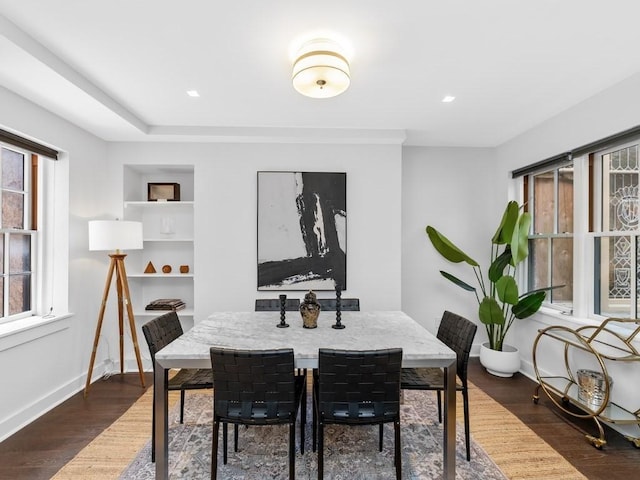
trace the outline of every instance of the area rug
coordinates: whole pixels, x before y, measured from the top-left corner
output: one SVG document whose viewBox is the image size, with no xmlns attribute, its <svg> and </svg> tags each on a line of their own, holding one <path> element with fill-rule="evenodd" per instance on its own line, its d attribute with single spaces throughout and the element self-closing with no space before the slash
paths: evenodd
<svg viewBox="0 0 640 480">
<path fill-rule="evenodd" d="M 358 480 L 395 479 L 393 459 L 393 425 L 385 425 L 383 452 L 378 451 L 378 426 L 329 426 L 325 428 L 325 478 Z M 442 425 L 438 423 L 435 396 L 434 392 L 405 391 L 401 414 L 401 431 L 403 479 L 427 479 L 442 478 Z M 230 428 L 228 465 L 223 465 L 220 457 L 217 478 L 235 480 L 288 479 L 288 426 L 270 426 L 262 427 L 240 428 L 238 453 L 233 451 L 233 434 Z M 176 423 L 174 411 L 170 420 L 169 475 L 171 479 L 195 480 L 209 478 L 211 461 L 211 442 L 212 402 L 210 396 L 201 395 L 189 401 L 184 424 Z M 471 463 L 465 460 L 464 430 L 459 427 L 457 437 L 456 478 L 473 480 L 502 480 L 507 478 L 478 444 L 472 443 Z M 311 451 L 311 413 L 309 408 L 305 444 L 305 453 L 301 456 L 299 445 L 296 445 L 296 479 L 317 479 L 317 454 Z M 121 479 L 144 480 L 155 478 L 155 466 L 150 460 L 150 444 L 147 444 L 120 477 Z"/>
<path fill-rule="evenodd" d="M 469 386 L 472 441 L 472 461 L 469 467 L 473 469 L 477 461 L 476 454 L 488 454 L 490 458 L 510 480 L 581 480 L 586 479 L 572 465 L 516 417 L 471 382 Z M 150 388 L 125 414 L 96 438 L 54 476 L 55 480 L 98 480 L 124 478 L 154 478 L 152 466 L 148 463 L 150 449 L 151 407 L 152 393 Z M 171 423 L 173 443 L 171 448 L 171 478 L 187 478 L 179 472 L 175 473 L 178 437 L 172 432 L 183 429 L 176 421 L 176 413 L 172 410 Z M 196 426 L 197 416 L 191 412 L 190 406 L 199 396 L 208 398 L 205 403 L 211 402 L 211 392 L 194 392 L 187 392 L 187 426 Z M 463 455 L 463 446 L 459 443 L 457 460 L 457 478 L 478 478 L 482 477 L 465 477 L 463 467 L 467 463 Z M 439 429 L 437 434 L 425 435 L 424 444 L 414 445 L 418 451 L 427 447 L 429 442 L 439 441 L 442 437 Z M 197 460 L 203 468 L 208 468 L 210 458 L 209 447 L 203 447 L 203 457 Z M 279 468 L 286 468 L 286 438 L 279 434 L 283 444 Z M 384 455 L 391 455 L 390 431 L 385 431 L 386 441 Z M 346 463 L 345 469 L 338 478 L 353 477 Z M 179 397 L 178 392 L 170 392 L 170 404 L 174 404 Z M 462 412 L 461 396 L 457 395 L 457 412 Z M 425 418 L 435 419 L 435 410 L 425 413 Z M 240 448 L 247 448 L 247 443 L 243 447 L 242 439 L 247 439 L 247 434 L 242 430 Z M 404 457 L 408 459 L 407 442 L 404 438 Z M 230 451 L 229 466 L 233 466 L 236 460 Z M 404 436 L 410 431 L 406 423 L 402 425 Z M 441 465 L 442 454 L 436 455 L 435 461 Z M 391 464 L 385 463 L 386 472 L 391 472 Z M 202 404 L 203 414 L 207 414 L 208 408 Z M 302 457 L 297 453 L 297 463 L 302 463 Z M 209 429 L 201 434 L 210 438 Z M 429 404 L 433 407 L 434 393 L 430 393 L 432 400 Z M 327 451 L 337 448 L 327 444 Z M 462 425 L 459 421 L 458 430 L 463 433 Z M 410 478 L 405 466 L 405 478 Z M 437 430 L 440 426 L 431 421 Z M 412 393 L 405 392 L 405 399 Z M 247 473 L 243 478 L 251 478 Z M 304 458 L 309 450 L 305 449 Z M 422 440 L 416 436 L 416 442 Z M 222 473 L 218 478 L 223 479 Z"/>
</svg>

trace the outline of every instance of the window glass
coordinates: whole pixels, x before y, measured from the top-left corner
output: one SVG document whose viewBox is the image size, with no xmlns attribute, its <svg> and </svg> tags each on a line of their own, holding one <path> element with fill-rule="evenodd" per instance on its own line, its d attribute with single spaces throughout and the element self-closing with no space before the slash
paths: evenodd
<svg viewBox="0 0 640 480">
<path fill-rule="evenodd" d="M 595 292 L 594 313 L 609 316 L 628 318 L 637 316 L 638 282 L 638 256 L 637 237 L 630 235 L 619 235 L 620 232 L 635 232 L 639 226 L 638 204 L 639 190 L 638 144 L 623 145 L 597 154 L 599 161 L 598 167 L 601 173 L 601 187 L 600 210 L 594 213 L 601 215 L 601 236 L 595 240 L 594 268 L 597 273 Z M 606 235 L 609 233 L 618 235 Z"/>
<path fill-rule="evenodd" d="M 1 149 L 0 162 L 0 223 L 0 271 L 2 276 L 0 286 L 0 321 L 10 320 L 30 313 L 32 308 L 33 288 L 34 283 L 32 242 L 36 233 L 25 228 L 31 223 L 33 205 L 29 194 L 30 176 L 30 160 L 36 157 L 30 153 L 2 145 Z"/>
<path fill-rule="evenodd" d="M 544 288 L 552 286 L 559 287 L 547 292 L 546 302 L 564 310 L 571 310 L 573 301 L 573 240 L 574 194 L 574 171 L 573 164 L 531 175 L 527 182 L 534 185 L 530 192 L 529 203 L 533 205 L 533 233 L 529 238 L 529 290 Z"/>
</svg>

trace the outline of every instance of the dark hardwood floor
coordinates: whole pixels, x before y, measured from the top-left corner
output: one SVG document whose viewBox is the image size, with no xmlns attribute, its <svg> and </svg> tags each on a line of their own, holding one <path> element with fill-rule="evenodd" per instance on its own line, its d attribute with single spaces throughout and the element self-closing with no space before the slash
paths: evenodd
<svg viewBox="0 0 640 480">
<path fill-rule="evenodd" d="M 95 382 L 86 400 L 81 392 L 0 444 L 0 479 L 27 479 L 31 480 L 48 479 L 95 437 L 127 410 L 144 392 L 140 386 L 138 374 L 113 375 L 109 380 Z M 512 378 L 504 379 L 487 374 L 476 359 L 471 360 L 469 377 L 471 381 L 512 412 L 560 453 L 589 479 L 618 480 L 628 480 L 640 478 L 640 450 L 614 431 L 607 429 L 606 435 L 608 443 L 602 450 L 598 450 L 587 442 L 581 429 L 597 434 L 593 421 L 578 421 L 561 413 L 541 391 L 540 400 L 537 405 L 531 401 L 535 383 L 523 375 L 517 374 Z M 146 380 L 149 386 L 152 382 L 152 376 L 148 373 Z"/>
<path fill-rule="evenodd" d="M 145 391 L 141 386 L 138 372 L 124 375 L 115 374 L 106 380 L 100 380 L 93 383 L 86 399 L 81 391 L 43 416 L 0 443 L 0 479 L 48 480 L 64 465 L 106 428 L 121 416 Z M 153 377 L 150 373 L 145 375 L 146 386 L 152 385 Z"/>
<path fill-rule="evenodd" d="M 581 420 L 560 411 L 550 399 L 540 389 L 538 405 L 533 403 L 533 395 L 536 383 L 519 373 L 510 378 L 500 378 L 488 374 L 480 364 L 478 358 L 472 358 L 470 362 L 468 379 L 505 407 L 561 454 L 589 479 L 600 480 L 628 480 L 640 478 L 640 450 L 614 430 L 605 426 L 606 445 L 599 451 L 585 439 L 585 432 L 598 437 L 598 430 L 593 420 Z"/>
</svg>

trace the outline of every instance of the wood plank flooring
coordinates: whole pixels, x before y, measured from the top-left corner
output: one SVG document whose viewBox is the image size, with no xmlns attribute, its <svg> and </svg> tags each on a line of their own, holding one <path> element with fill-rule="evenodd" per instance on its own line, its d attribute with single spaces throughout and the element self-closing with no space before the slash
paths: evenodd
<svg viewBox="0 0 640 480">
<path fill-rule="evenodd" d="M 24 479 L 33 480 L 48 479 L 101 432 L 123 414 L 144 392 L 140 385 L 137 373 L 116 375 L 107 380 L 94 383 L 87 400 L 79 393 L 0 444 L 0 479 Z M 542 393 L 538 405 L 531 402 L 535 383 L 523 375 L 517 374 L 512 378 L 504 379 L 488 375 L 479 364 L 478 359 L 471 359 L 469 376 L 471 381 L 512 412 L 560 453 L 589 479 L 616 480 L 628 480 L 640 477 L 640 450 L 614 431 L 607 430 L 607 444 L 602 451 L 596 449 L 585 440 L 581 428 L 593 434 L 597 431 L 593 421 L 581 422 L 560 413 L 550 400 Z M 152 377 L 150 373 L 145 378 L 148 385 L 152 384 Z"/>
</svg>

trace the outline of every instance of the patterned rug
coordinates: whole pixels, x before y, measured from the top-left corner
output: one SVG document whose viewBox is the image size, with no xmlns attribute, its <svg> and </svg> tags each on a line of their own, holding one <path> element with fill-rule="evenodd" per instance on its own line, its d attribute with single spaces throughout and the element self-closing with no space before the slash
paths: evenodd
<svg viewBox="0 0 640 480">
<path fill-rule="evenodd" d="M 378 452 L 378 426 L 325 426 L 325 478 L 357 480 L 395 479 L 393 460 L 393 426 L 385 425 L 383 452 Z M 404 479 L 418 480 L 442 478 L 442 450 L 443 430 L 437 419 L 437 406 L 434 392 L 405 391 L 401 415 L 402 467 Z M 227 465 L 222 464 L 222 441 L 220 440 L 218 479 L 241 480 L 288 479 L 288 426 L 264 427 L 239 428 L 239 452 L 233 452 L 233 428 L 229 428 L 229 448 Z M 196 480 L 209 478 L 211 461 L 211 441 L 212 401 L 209 394 L 192 394 L 187 397 L 184 425 L 178 424 L 176 406 L 170 414 L 169 441 L 169 478 L 174 479 Z M 464 430 L 460 422 L 457 429 L 456 478 L 474 480 L 502 480 L 507 478 L 481 447 L 472 440 L 470 463 L 465 459 Z M 311 451 L 311 406 L 309 402 L 307 427 L 305 433 L 305 453 L 301 456 L 299 446 L 299 428 L 296 429 L 296 479 L 317 479 L 317 454 Z M 150 444 L 148 442 L 119 478 L 124 479 L 147 480 L 155 478 L 155 464 L 151 463 Z"/>
</svg>

